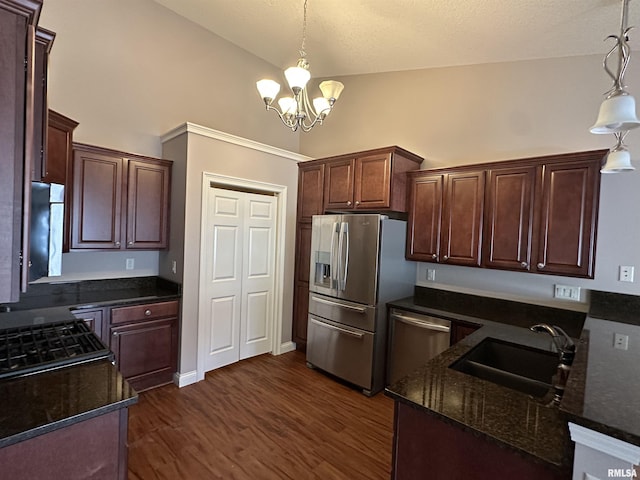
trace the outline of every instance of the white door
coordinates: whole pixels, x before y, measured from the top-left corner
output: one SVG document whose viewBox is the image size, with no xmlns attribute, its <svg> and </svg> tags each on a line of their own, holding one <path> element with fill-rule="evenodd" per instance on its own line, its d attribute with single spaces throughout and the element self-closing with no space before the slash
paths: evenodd
<svg viewBox="0 0 640 480">
<path fill-rule="evenodd" d="M 205 363 L 205 372 L 246 358 L 272 351 L 271 335 L 273 318 L 276 221 L 276 197 L 210 187 L 205 205 L 207 209 L 205 228 L 204 260 L 199 318 L 207 324 L 207 353 Z"/>
</svg>

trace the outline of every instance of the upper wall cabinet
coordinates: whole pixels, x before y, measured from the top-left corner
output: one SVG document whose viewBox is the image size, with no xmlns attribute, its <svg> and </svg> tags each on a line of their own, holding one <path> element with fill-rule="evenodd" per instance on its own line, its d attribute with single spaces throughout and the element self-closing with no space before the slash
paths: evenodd
<svg viewBox="0 0 640 480">
<path fill-rule="evenodd" d="M 532 158 L 447 169 L 414 172 L 410 174 L 410 199 L 407 247 L 407 258 L 416 260 L 590 278 L 594 276 L 596 230 L 599 195 L 600 166 L 607 150 L 593 151 Z"/>
<path fill-rule="evenodd" d="M 350 210 L 406 212 L 406 172 L 418 169 L 423 159 L 399 147 L 390 147 L 321 160 L 325 164 L 324 179 L 324 211 L 346 211 Z"/>
<path fill-rule="evenodd" d="M 124 249 L 162 249 L 168 247 L 168 225 L 171 165 L 170 161 L 138 156 L 92 146 L 76 144 L 74 148 L 73 172 L 71 237 L 71 249 L 119 250 Z"/>
<path fill-rule="evenodd" d="M 35 29 L 42 4 L 42 0 L 0 0 L 0 173 L 0 250 L 0 302 L 18 302 L 20 290 L 25 288 L 28 274 L 27 260 L 22 261 L 21 251 L 28 251 L 22 239 L 28 240 L 28 224 L 28 217 L 23 222 L 23 215 L 28 214 L 28 208 L 23 210 L 23 203 L 28 206 L 31 180 L 30 174 L 33 157 L 33 138 L 34 104 L 33 91 L 34 69 Z"/>
<path fill-rule="evenodd" d="M 33 154 L 33 160 L 31 174 L 32 181 L 45 181 L 44 179 L 47 175 L 47 165 L 46 158 L 48 119 L 47 96 L 48 72 L 49 55 L 55 38 L 55 33 L 40 27 L 35 30 L 34 85 L 33 93 L 34 97 Z"/>
<path fill-rule="evenodd" d="M 409 197 L 409 216 L 407 242 L 407 258 L 413 260 L 439 262 L 460 265 L 478 266 L 480 262 L 480 251 L 484 197 L 484 170 L 459 170 L 435 173 L 424 170 L 409 173 L 410 190 Z"/>
<path fill-rule="evenodd" d="M 323 196 L 324 174 L 325 165 L 323 164 L 302 162 L 298 164 L 299 168 L 297 214 L 297 222 L 311 222 L 312 216 L 323 213 Z"/>
</svg>

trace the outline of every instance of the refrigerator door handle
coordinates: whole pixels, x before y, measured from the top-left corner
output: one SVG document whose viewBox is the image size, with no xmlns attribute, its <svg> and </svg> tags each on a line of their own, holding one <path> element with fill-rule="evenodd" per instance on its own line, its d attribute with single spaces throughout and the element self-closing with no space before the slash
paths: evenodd
<svg viewBox="0 0 640 480">
<path fill-rule="evenodd" d="M 344 240 L 343 247 L 345 252 L 344 259 L 345 257 L 343 268 L 343 273 L 342 290 L 346 290 L 346 285 L 348 272 L 349 258 L 350 245 L 349 238 L 349 225 L 347 222 L 343 222 L 342 227 Z"/>
<path fill-rule="evenodd" d="M 358 307 L 328 300 L 312 295 L 311 298 L 314 301 L 328 305 L 342 308 L 354 311 L 358 313 L 364 314 L 366 311 L 366 309 L 362 307 Z"/>
<path fill-rule="evenodd" d="M 345 223 L 340 221 L 339 227 L 336 229 L 338 233 L 338 245 L 337 260 L 338 258 L 337 267 L 336 277 L 337 283 L 337 290 L 344 290 L 342 283 L 343 257 L 343 251 L 344 247 L 343 240 L 343 230 Z"/>
<path fill-rule="evenodd" d="M 338 222 L 334 222 L 332 226 L 331 235 L 330 258 L 330 266 L 329 264 L 330 272 L 330 288 L 333 289 L 334 287 L 334 281 L 337 281 L 338 278 L 337 273 L 337 266 L 336 255 L 335 242 L 338 238 Z"/>
</svg>

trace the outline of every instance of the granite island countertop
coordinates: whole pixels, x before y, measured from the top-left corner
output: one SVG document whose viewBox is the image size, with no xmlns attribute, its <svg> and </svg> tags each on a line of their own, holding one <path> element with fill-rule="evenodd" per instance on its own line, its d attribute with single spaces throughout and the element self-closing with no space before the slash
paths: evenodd
<svg viewBox="0 0 640 480">
<path fill-rule="evenodd" d="M 0 411 L 0 448 L 128 406 L 137 402 L 137 393 L 133 390 L 111 362 L 107 360 L 98 360 L 0 381 L 0 396 L 3 400 L 3 407 Z M 131 278 L 30 285 L 27 294 L 22 295 L 20 302 L 13 304 L 4 304 L 5 309 L 0 315 L 0 329 L 70 320 L 74 318 L 71 312 L 75 310 L 106 307 L 112 305 L 124 305 L 146 301 L 154 302 L 181 298 L 180 285 L 156 277 L 137 277 Z"/>
<path fill-rule="evenodd" d="M 95 417 L 135 404 L 139 397 L 109 360 L 100 360 L 6 380 L 0 382 L 0 396 L 3 400 L 0 412 L 0 448 L 16 443 Z"/>
<path fill-rule="evenodd" d="M 419 369 L 387 388 L 384 392 L 396 401 L 402 402 L 495 443 L 501 447 L 506 447 L 536 462 L 541 462 L 551 468 L 565 470 L 571 467 L 573 450 L 566 419 L 558 407 L 548 405 L 551 396 L 540 399 L 454 370 L 448 367 L 486 338 L 493 338 L 553 352 L 551 336 L 532 332 L 527 328 L 536 323 L 547 323 L 559 325 L 575 338 L 580 334 L 585 317 L 583 313 L 457 293 L 437 291 L 416 287 L 416 296 L 391 302 L 388 306 L 481 326 L 478 330 L 430 361 Z"/>
</svg>

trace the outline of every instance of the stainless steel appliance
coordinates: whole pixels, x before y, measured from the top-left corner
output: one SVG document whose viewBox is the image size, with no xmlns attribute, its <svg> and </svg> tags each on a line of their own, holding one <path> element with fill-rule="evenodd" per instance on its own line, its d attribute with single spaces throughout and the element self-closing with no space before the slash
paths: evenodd
<svg viewBox="0 0 640 480">
<path fill-rule="evenodd" d="M 362 388 L 366 395 L 375 394 L 384 387 L 387 341 L 386 301 L 411 295 L 414 289 L 416 270 L 415 264 L 404 259 L 406 231 L 406 222 L 376 214 L 314 215 L 312 226 L 307 353 L 308 365 L 323 370 Z"/>
<path fill-rule="evenodd" d="M 63 223 L 64 219 L 64 185 L 32 182 L 30 214 L 29 271 L 29 283 L 43 277 L 60 276 L 62 267 Z"/>
<path fill-rule="evenodd" d="M 391 308 L 389 318 L 390 324 L 388 369 L 387 384 L 392 384 L 421 366 L 450 347 L 450 336 L 451 322 L 444 319 L 408 312 Z"/>
<path fill-rule="evenodd" d="M 0 379 L 26 375 L 42 371 L 104 358 L 112 358 L 112 353 L 81 319 L 73 319 L 67 321 L 0 329 Z"/>
</svg>

